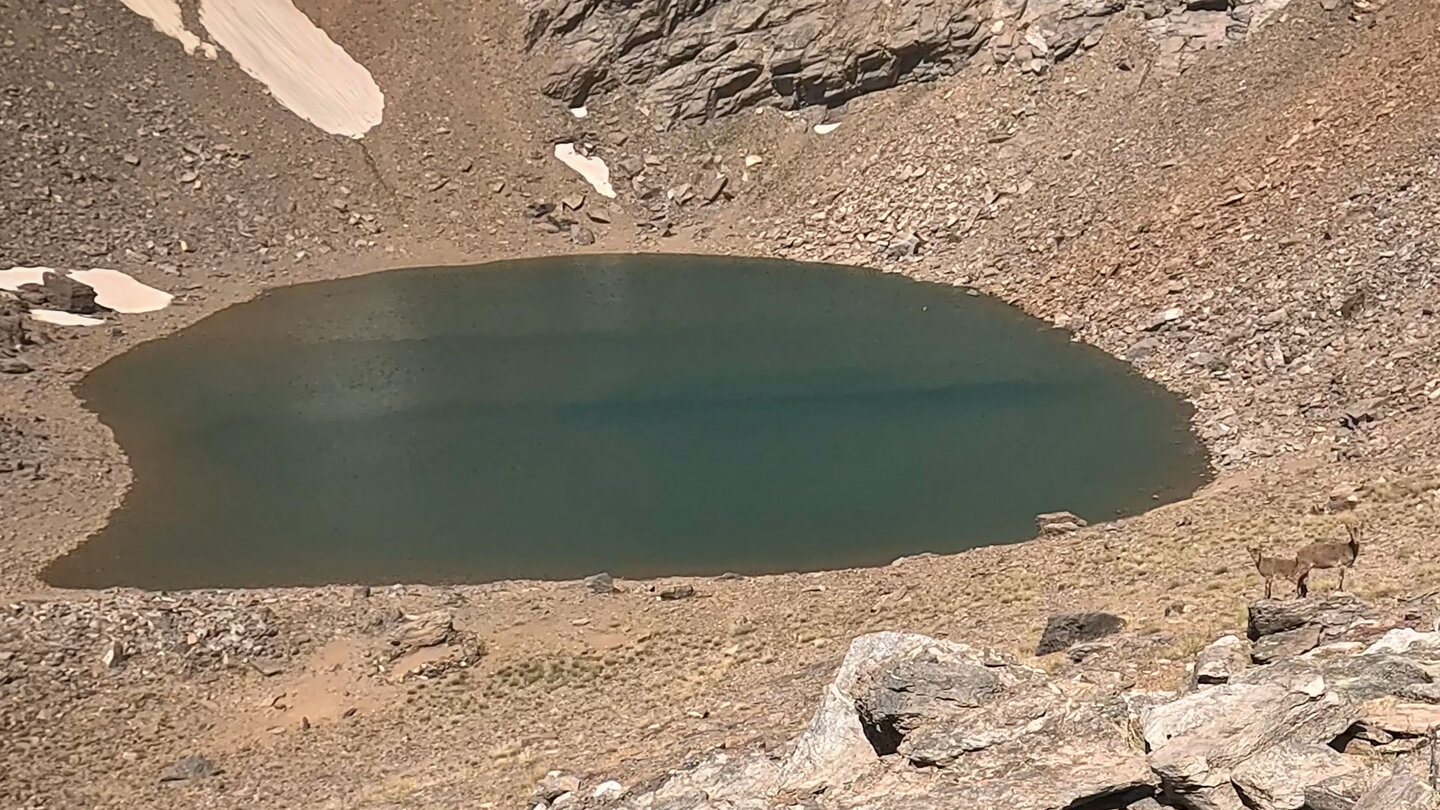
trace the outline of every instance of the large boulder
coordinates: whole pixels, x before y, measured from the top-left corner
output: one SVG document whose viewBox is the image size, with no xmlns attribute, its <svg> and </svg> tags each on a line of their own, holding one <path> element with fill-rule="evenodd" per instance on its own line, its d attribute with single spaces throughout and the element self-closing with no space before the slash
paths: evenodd
<svg viewBox="0 0 1440 810">
<path fill-rule="evenodd" d="M 78 314 L 93 314 L 99 311 L 99 306 L 96 302 L 96 289 L 63 275 L 48 271 L 43 274 L 41 283 L 21 285 L 18 293 L 21 300 L 33 307 L 49 309 Z"/>
<path fill-rule="evenodd" d="M 1249 669 L 1225 683 L 1146 710 L 1142 722 L 1152 768 L 1178 806 L 1195 810 L 1237 810 L 1241 807 L 1273 809 L 1346 805 L 1387 754 L 1383 745 L 1399 736 L 1426 737 L 1433 724 L 1440 723 L 1440 713 L 1419 699 L 1440 664 L 1440 635 L 1397 630 L 1369 647 L 1353 642 L 1338 642 L 1274 664 Z M 1358 735 L 1362 750 L 1345 747 L 1345 755 L 1336 750 Z M 1347 775 L 1361 780 L 1346 783 Z"/>
<path fill-rule="evenodd" d="M 390 636 L 388 640 L 390 658 L 398 658 L 422 649 L 447 643 L 454 635 L 453 616 L 448 611 L 439 610 L 407 617 Z"/>
<path fill-rule="evenodd" d="M 1251 646 L 1249 642 L 1234 635 L 1226 635 L 1213 642 L 1201 651 L 1196 658 L 1193 679 L 1193 686 L 1215 685 L 1227 683 L 1245 671 L 1251 663 Z"/>
<path fill-rule="evenodd" d="M 1213 684 L 1181 696 L 1100 686 L 1084 677 L 1055 677 L 1006 655 L 918 635 L 880 632 L 855 639 L 804 734 L 785 748 L 748 754 L 717 753 L 647 789 L 636 789 L 621 806 L 627 810 L 767 810 L 779 806 L 832 810 L 995 808 L 1035 810 L 1440 810 L 1434 791 L 1415 779 L 1429 769 L 1431 737 L 1440 726 L 1440 634 L 1396 628 L 1369 644 L 1343 640 L 1264 666 L 1245 666 L 1241 639 L 1218 642 L 1201 659 L 1224 662 Z M 1303 619 L 1272 622 L 1280 634 L 1314 623 L 1322 635 L 1343 624 L 1302 608 Z"/>
<path fill-rule="evenodd" d="M 1120 632 L 1126 627 L 1126 620 L 1112 614 L 1101 612 L 1082 612 L 1078 613 L 1054 615 L 1050 617 L 1035 651 L 1037 657 L 1064 650 L 1078 643 L 1092 641 Z"/>
<path fill-rule="evenodd" d="M 1269 748 L 1237 765 L 1231 773 L 1231 779 L 1247 806 L 1262 810 L 1299 810 L 1307 805 L 1306 792 L 1334 778 L 1365 772 L 1370 768 L 1361 758 L 1344 756 L 1327 745 L 1291 742 Z"/>
<path fill-rule="evenodd" d="M 675 777 L 652 793 L 637 796 L 635 806 L 673 810 L 714 805 L 722 799 L 734 807 L 768 807 L 767 796 L 822 795 L 833 809 L 899 805 L 909 808 L 1004 807 L 1008 810 L 1061 810 L 1103 800 L 1106 807 L 1123 807 L 1153 793 L 1155 780 L 1141 751 L 1127 732 L 1128 704 L 1118 696 L 1081 684 L 1051 681 L 1043 671 L 1021 665 L 1008 656 L 919 635 L 878 633 L 857 638 L 825 692 L 819 710 L 780 764 L 761 754 L 745 758 L 716 757 Z"/>
<path fill-rule="evenodd" d="M 1262 600 L 1250 603 L 1250 618 L 1246 631 L 1251 641 L 1302 628 L 1314 628 L 1317 644 L 1326 644 L 1368 634 L 1375 636 L 1385 632 L 1379 616 L 1371 607 L 1352 595 L 1336 591 L 1303 600 Z"/>
<path fill-rule="evenodd" d="M 1353 810 L 1437 810 L 1440 806 L 1440 797 L 1435 790 L 1408 774 L 1397 774 L 1381 782 L 1362 796 L 1355 804 Z"/>
</svg>

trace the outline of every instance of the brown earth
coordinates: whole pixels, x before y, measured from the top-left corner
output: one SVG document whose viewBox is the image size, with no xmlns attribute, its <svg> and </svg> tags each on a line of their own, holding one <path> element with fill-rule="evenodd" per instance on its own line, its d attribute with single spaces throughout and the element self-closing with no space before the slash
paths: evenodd
<svg viewBox="0 0 1440 810">
<path fill-rule="evenodd" d="M 1244 546 L 1284 551 L 1363 519 L 1367 544 L 1346 584 L 1372 601 L 1397 601 L 1440 589 L 1432 540 L 1440 531 L 1439 321 L 1440 9 L 1422 0 L 1364 12 L 1299 0 L 1244 45 L 1208 53 L 1178 78 L 1147 69 L 1160 56 L 1132 19 L 1115 25 L 1097 47 L 1040 78 L 973 67 L 952 78 L 856 99 L 837 132 L 815 137 L 811 117 L 767 111 L 663 132 L 616 103 L 577 121 L 541 97 L 520 43 L 524 15 L 516 6 L 302 2 L 299 6 L 374 74 L 387 96 L 386 121 L 360 143 L 326 136 L 278 106 L 230 61 L 194 59 L 119 4 L 77 6 L 0 1 L 0 266 L 113 267 L 179 296 L 173 308 L 87 331 L 32 325 L 31 373 L 0 378 L 0 804 L 9 807 L 514 807 L 550 768 L 633 785 L 698 752 L 792 738 L 852 636 L 875 629 L 905 630 L 1029 653 L 1053 611 L 1109 609 L 1156 638 L 1155 653 L 1129 662 L 1122 677 L 1169 685 L 1199 644 L 1242 624 L 1245 601 L 1260 588 Z M 598 596 L 573 583 L 184 593 L 58 592 L 37 579 L 42 566 L 101 526 L 130 481 L 123 453 L 70 387 L 103 359 L 275 286 L 417 264 L 478 261 L 579 250 L 567 237 L 534 227 L 525 206 L 585 189 L 549 152 L 554 138 L 579 135 L 610 161 L 655 155 L 649 181 L 666 188 L 712 174 L 717 154 L 734 198 L 711 206 L 669 206 L 667 237 L 623 184 L 612 225 L 595 225 L 595 249 L 730 252 L 865 264 L 994 293 L 1123 357 L 1197 405 L 1196 428 L 1214 452 L 1220 475 L 1192 499 L 1070 535 L 871 569 L 694 582 L 695 599 L 657 601 L 658 583 L 621 583 L 622 593 Z M 454 617 L 443 644 L 393 659 L 392 636 L 431 609 Z M 223 771 L 206 779 L 160 784 L 160 773 L 189 753 L 203 753 Z M 486 652 L 475 666 L 404 679 L 405 668 L 461 658 L 480 643 Z M 924 237 L 917 256 L 891 258 L 913 231 Z M 1353 491 L 1354 514 L 1332 514 L 1330 503 Z"/>
</svg>

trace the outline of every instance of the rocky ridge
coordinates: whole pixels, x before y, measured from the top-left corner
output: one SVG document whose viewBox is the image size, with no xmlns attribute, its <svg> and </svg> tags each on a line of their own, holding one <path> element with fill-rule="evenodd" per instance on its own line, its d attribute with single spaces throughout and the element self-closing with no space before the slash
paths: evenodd
<svg viewBox="0 0 1440 810">
<path fill-rule="evenodd" d="M 1264 663 L 1225 651 L 1228 667 L 1215 667 L 1216 650 L 1233 651 L 1240 640 L 1226 636 L 1202 652 L 1192 670 L 1203 675 L 1184 693 L 1140 691 L 1095 678 L 1093 671 L 1060 678 L 1000 653 L 919 635 L 883 632 L 856 638 L 804 733 L 779 751 L 717 752 L 625 797 L 617 806 L 630 810 L 695 810 L 712 807 L 757 810 L 780 807 L 834 810 L 898 806 L 910 808 L 1003 807 L 1013 810 L 1246 810 L 1433 810 L 1440 805 L 1431 768 L 1440 720 L 1440 633 L 1413 629 L 1418 613 L 1385 617 L 1346 593 L 1292 602 L 1261 601 L 1250 605 L 1249 641 L 1262 646 L 1281 634 L 1305 627 L 1325 642 Z M 576 779 L 563 797 L 552 792 L 538 797 L 545 806 L 615 806 L 613 796 L 585 801 Z"/>
<path fill-rule="evenodd" d="M 870 0 L 679 0 L 647 0 L 637 3 L 602 0 L 534 0 L 525 40 L 531 49 L 553 40 L 554 58 L 541 89 L 572 108 L 583 107 L 593 95 L 633 87 L 640 111 L 662 123 L 709 120 L 763 104 L 788 109 L 841 106 L 856 96 L 910 82 L 930 81 L 959 72 L 981 53 L 986 68 L 1008 65 L 1031 75 L 1044 75 L 1059 61 L 1098 44 L 1111 20 L 1129 7 L 1125 0 L 907 0 L 883 5 Z M 1187 65 L 1195 53 L 1237 41 L 1278 13 L 1290 0 L 1248 0 L 1233 4 L 1226 2 L 1147 0 L 1139 6 L 1160 49 L 1159 70 L 1177 72 Z"/>
</svg>

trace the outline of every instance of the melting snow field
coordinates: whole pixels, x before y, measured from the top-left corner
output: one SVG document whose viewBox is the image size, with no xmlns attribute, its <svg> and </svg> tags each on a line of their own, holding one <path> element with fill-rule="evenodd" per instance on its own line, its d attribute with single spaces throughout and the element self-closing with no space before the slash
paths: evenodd
<svg viewBox="0 0 1440 810">
<path fill-rule="evenodd" d="M 351 57 L 288 0 L 201 0 L 200 19 L 209 34 L 232 55 L 245 72 L 266 85 L 276 100 L 299 116 L 330 133 L 359 138 L 381 121 L 384 103 L 383 96 L 369 71 Z"/>
<path fill-rule="evenodd" d="M 17 266 L 7 270 L 0 270 L 0 289 L 16 293 L 23 284 L 42 284 L 44 273 L 49 272 L 60 273 L 52 268 L 44 267 L 21 267 Z"/>
<path fill-rule="evenodd" d="M 165 308 L 173 301 L 173 295 L 144 284 L 125 273 L 109 269 L 77 270 L 67 274 L 49 267 L 15 267 L 0 271 L 0 289 L 17 293 L 24 284 L 42 284 L 45 273 L 65 275 L 96 290 L 96 304 L 116 312 L 128 314 L 150 312 Z M 92 326 L 106 323 L 103 319 L 43 308 L 31 310 L 29 314 L 37 321 L 66 326 Z"/>
<path fill-rule="evenodd" d="M 200 20 L 207 34 L 229 53 L 247 74 L 264 84 L 275 99 L 292 112 L 328 133 L 360 138 L 383 119 L 384 97 L 371 74 L 288 0 L 200 0 Z M 188 55 L 199 51 L 212 60 L 218 56 L 217 47 L 185 28 L 178 0 L 120 0 L 127 8 L 151 21 L 156 30 L 180 42 Z"/>
</svg>

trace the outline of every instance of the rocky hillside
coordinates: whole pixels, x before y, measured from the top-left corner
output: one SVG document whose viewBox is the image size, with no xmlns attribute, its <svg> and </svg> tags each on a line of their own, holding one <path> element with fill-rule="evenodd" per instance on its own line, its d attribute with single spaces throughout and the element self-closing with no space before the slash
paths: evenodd
<svg viewBox="0 0 1440 810">
<path fill-rule="evenodd" d="M 805 732 L 780 751 L 717 753 L 618 803 L 628 810 L 816 808 L 854 810 L 865 808 L 1003 808 L 1017 810 L 1433 810 L 1440 806 L 1433 769 L 1440 719 L 1440 633 L 1416 631 L 1401 618 L 1382 619 L 1370 608 L 1344 593 L 1294 602 L 1260 601 L 1250 606 L 1248 639 L 1226 635 L 1203 650 L 1191 666 L 1191 687 L 1183 693 L 1138 691 L 1112 683 L 1091 663 L 1061 678 L 997 652 L 918 635 L 884 632 L 856 638 Z M 614 806 L 611 788 L 601 788 L 585 801 L 579 783 L 554 774 L 541 784 L 536 797 L 551 807 Z M 1071 659 L 1083 662 L 1106 650 L 1123 650 L 1130 638 L 1120 636 L 1070 649 Z"/>
<path fill-rule="evenodd" d="M 228 53 L 192 54 L 126 3 L 0 2 L 0 267 L 115 268 L 176 298 L 158 314 L 104 313 L 105 325 L 82 330 L 34 321 L 15 300 L 0 303 L 0 807 L 533 809 L 532 788 L 548 771 L 547 803 L 637 807 L 743 806 L 927 806 L 929 789 L 955 807 L 1005 807 L 1004 790 L 1057 807 L 1174 806 L 1405 807 L 1385 790 L 1425 797 L 1429 697 L 1440 512 L 1440 241 L 1440 7 L 1429 0 L 1176 2 L 685 0 L 378 3 L 300 0 L 299 9 L 369 72 L 384 95 L 383 119 L 357 140 L 327 134 L 280 103 Z M 615 581 L 615 593 L 562 583 L 150 593 L 57 591 L 38 578 L 47 563 L 102 527 L 133 475 L 109 429 L 74 396 L 73 385 L 104 360 L 276 286 L 386 269 L 593 250 L 732 253 L 862 265 L 997 296 L 1118 357 L 1190 401 L 1219 477 L 1195 497 L 1117 522 L 1104 515 L 1029 542 L 866 569 L 713 580 Z M 1246 605 L 1263 587 L 1245 547 L 1283 556 L 1316 539 L 1340 540 L 1349 518 L 1366 523 L 1365 546 L 1344 584 L 1373 609 L 1345 600 L 1297 603 L 1331 618 L 1247 625 Z M 1100 611 L 1123 617 L 1130 631 L 1035 657 L 1048 616 Z M 564 144 L 610 170 L 611 200 L 555 155 Z M 1174 694 L 1196 652 L 1224 633 L 1236 634 L 1197 660 L 1193 687 Z M 196 0 L 181 0 L 184 27 L 204 34 Z M 1101 773 L 1065 758 L 1069 745 L 1108 765 Z M 1026 762 L 1050 781 L 1006 781 Z M 1313 592 L 1336 586 L 1332 572 L 1316 572 Z M 854 638 L 865 639 L 827 688 Z M 1357 784 L 1324 788 L 1345 771 Z"/>
</svg>

